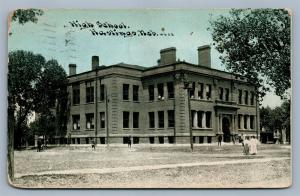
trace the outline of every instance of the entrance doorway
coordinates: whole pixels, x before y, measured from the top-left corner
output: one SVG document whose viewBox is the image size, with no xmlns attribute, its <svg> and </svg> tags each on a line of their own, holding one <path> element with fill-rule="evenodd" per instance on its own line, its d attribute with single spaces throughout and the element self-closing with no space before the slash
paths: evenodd
<svg viewBox="0 0 300 196">
<path fill-rule="evenodd" d="M 230 122 L 228 118 L 226 117 L 225 116 L 222 120 L 222 125 L 223 137 L 223 141 L 225 142 L 229 142 L 231 141 L 230 128 Z"/>
</svg>

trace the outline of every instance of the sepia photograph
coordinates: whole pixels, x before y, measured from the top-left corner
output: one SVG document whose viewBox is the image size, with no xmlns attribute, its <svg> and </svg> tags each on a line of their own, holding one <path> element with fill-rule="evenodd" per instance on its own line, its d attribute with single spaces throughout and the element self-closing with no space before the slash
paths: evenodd
<svg viewBox="0 0 300 196">
<path fill-rule="evenodd" d="M 7 116 L 8 128 L 7 176 L 9 185 L 19 188 L 137 188 L 168 188 L 172 189 L 201 188 L 286 188 L 292 185 L 291 81 L 291 29 L 292 11 L 285 8 L 241 9 L 41 9 L 13 9 L 8 17 L 8 100 Z"/>
</svg>

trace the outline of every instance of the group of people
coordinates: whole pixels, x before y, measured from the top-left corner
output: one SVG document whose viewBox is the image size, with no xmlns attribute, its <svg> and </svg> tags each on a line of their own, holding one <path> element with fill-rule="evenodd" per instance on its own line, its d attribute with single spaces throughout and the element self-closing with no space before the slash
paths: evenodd
<svg viewBox="0 0 300 196">
<path fill-rule="evenodd" d="M 241 142 L 243 147 L 243 153 L 246 155 L 256 155 L 257 153 L 257 146 L 259 142 L 256 138 L 255 136 L 248 136 L 244 137 L 243 135 L 239 137 L 239 142 Z M 222 135 L 218 135 L 218 146 L 220 146 L 222 145 L 222 141 L 223 139 Z M 233 143 L 235 143 L 233 138 Z"/>
<path fill-rule="evenodd" d="M 258 140 L 254 137 L 256 136 L 252 136 L 251 139 L 248 135 L 243 141 L 244 153 L 246 155 L 255 155 L 257 154 L 257 150 Z"/>
</svg>

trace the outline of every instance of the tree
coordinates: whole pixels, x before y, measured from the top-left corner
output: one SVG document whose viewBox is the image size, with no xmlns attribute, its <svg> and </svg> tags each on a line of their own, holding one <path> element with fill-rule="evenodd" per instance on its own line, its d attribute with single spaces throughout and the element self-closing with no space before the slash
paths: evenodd
<svg viewBox="0 0 300 196">
<path fill-rule="evenodd" d="M 30 22 L 37 23 L 38 19 L 38 15 L 39 16 L 43 15 L 43 10 L 39 9 L 16 9 L 12 14 L 12 21 L 16 21 L 21 24 L 24 25 L 26 23 Z"/>
<path fill-rule="evenodd" d="M 34 111 L 35 100 L 33 98 L 36 94 L 35 87 L 42 70 L 42 68 L 45 63 L 45 59 L 40 55 L 36 55 L 30 52 L 20 50 L 9 53 L 8 74 L 8 99 L 9 115 L 13 120 L 14 136 L 14 148 L 21 148 L 22 125 L 27 119 L 28 114 Z"/>
<path fill-rule="evenodd" d="M 36 101 L 35 110 L 40 116 L 40 128 L 45 131 L 42 135 L 46 136 L 61 135 L 65 135 L 66 128 L 65 125 L 67 121 L 68 115 L 68 102 L 67 83 L 68 85 L 67 75 L 62 67 L 58 63 L 57 61 L 52 59 L 46 62 L 41 76 L 38 80 L 36 87 L 36 95 L 35 99 Z M 56 126 L 44 125 L 43 122 L 55 122 L 52 124 Z M 55 114 L 56 118 L 53 118 L 53 114 Z M 53 132 L 54 129 L 57 132 Z"/>
<path fill-rule="evenodd" d="M 290 102 L 289 100 L 282 102 L 281 106 L 275 107 L 276 108 L 272 109 L 269 107 L 262 107 L 260 110 L 260 118 L 261 126 L 266 128 L 265 129 L 270 132 L 273 132 L 278 129 L 281 134 L 283 133 L 281 131 L 285 129 L 286 131 L 287 141 L 290 141 Z"/>
<path fill-rule="evenodd" d="M 14 126 L 15 122 L 14 115 L 15 107 L 15 103 L 14 96 L 15 98 L 14 92 L 9 92 L 8 101 L 8 164 L 7 162 L 8 168 L 9 180 L 13 182 L 14 176 L 14 158 L 13 160 L 14 154 L 14 133 L 15 135 Z M 12 21 L 17 21 L 17 19 L 20 24 L 25 24 L 25 23 L 30 21 L 36 23 L 38 20 L 37 16 L 43 15 L 43 11 L 38 9 L 26 9 L 28 10 L 21 9 L 17 9 L 19 10 L 15 10 L 12 14 Z M 10 79 L 8 79 L 8 83 L 11 83 Z M 12 35 L 11 31 L 8 35 Z M 9 88 L 11 84 L 8 84 L 8 88 Z"/>
<path fill-rule="evenodd" d="M 272 130 L 271 127 L 271 117 L 272 109 L 269 107 L 262 107 L 262 109 L 261 107 L 259 111 L 260 113 L 260 125 L 262 129 L 263 127 L 268 131 Z"/>
<path fill-rule="evenodd" d="M 291 19 L 289 12 L 284 9 L 232 9 L 227 17 L 223 15 L 215 19 L 210 21 L 212 36 L 215 47 L 221 54 L 220 59 L 227 69 L 235 74 L 243 76 L 251 83 L 257 87 L 257 92 L 260 97 L 263 97 L 270 87 L 275 88 L 275 94 L 283 98 L 287 98 L 291 83 L 290 72 L 290 63 Z"/>
<path fill-rule="evenodd" d="M 25 136 L 24 131 L 24 124 L 27 128 L 27 118 L 30 113 L 35 112 L 39 114 L 41 120 L 42 118 L 41 128 L 46 131 L 45 134 L 52 134 L 50 130 L 53 130 L 62 131 L 67 119 L 67 97 L 68 99 L 67 90 L 67 81 L 66 74 L 62 67 L 58 64 L 56 60 L 50 60 L 46 62 L 45 58 L 40 55 L 25 51 L 20 50 L 16 51 L 9 52 L 8 75 L 8 122 L 9 144 L 9 148 L 11 147 L 20 148 L 22 144 L 22 140 Z M 10 150 L 8 154 L 9 162 L 9 172 L 13 172 L 13 168 L 12 161 L 13 155 Z M 53 119 L 53 114 L 57 114 L 55 119 Z M 52 124 L 56 125 L 54 130 Z M 53 121 L 55 123 L 48 124 Z M 57 118 L 61 118 L 58 121 Z"/>
</svg>

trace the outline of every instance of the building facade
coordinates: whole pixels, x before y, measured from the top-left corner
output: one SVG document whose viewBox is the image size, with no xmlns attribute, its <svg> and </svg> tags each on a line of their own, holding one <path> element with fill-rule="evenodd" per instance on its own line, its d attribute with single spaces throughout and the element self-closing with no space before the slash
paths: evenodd
<svg viewBox="0 0 300 196">
<path fill-rule="evenodd" d="M 203 46 L 198 48 L 198 64 L 193 64 L 182 61 L 176 60 L 176 48 L 161 49 L 158 64 L 152 67 L 144 67 L 122 63 L 109 66 L 99 66 L 99 56 L 92 56 L 91 70 L 83 73 L 76 74 L 76 64 L 69 64 L 69 84 L 68 88 L 70 99 L 70 115 L 67 127 L 68 136 L 73 144 L 88 144 L 95 140 L 98 144 L 115 143 L 127 143 L 128 137 L 132 138 L 134 144 L 143 143 L 155 144 L 172 143 L 189 143 L 191 134 L 194 143 L 209 143 L 217 141 L 217 135 L 223 135 L 223 142 L 231 142 L 239 135 L 248 135 L 259 136 L 258 106 L 256 102 L 255 89 L 244 80 L 229 73 L 211 68 L 210 46 Z"/>
</svg>

